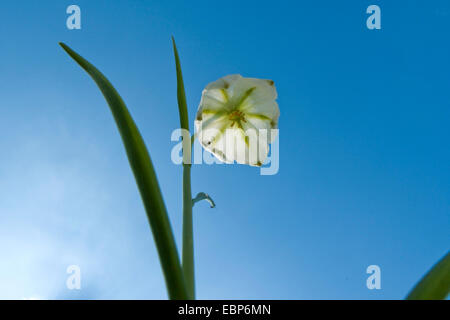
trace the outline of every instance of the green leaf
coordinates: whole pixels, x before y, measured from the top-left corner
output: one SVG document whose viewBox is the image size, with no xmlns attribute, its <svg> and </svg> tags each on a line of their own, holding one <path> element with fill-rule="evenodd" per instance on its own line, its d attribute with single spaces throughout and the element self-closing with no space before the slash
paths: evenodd
<svg viewBox="0 0 450 320">
<path fill-rule="evenodd" d="M 193 199 L 192 200 L 192 206 L 196 205 L 194 204 L 200 201 L 205 200 L 208 202 L 209 202 L 211 208 L 215 208 L 216 205 L 215 204 L 212 198 L 207 194 L 203 192 L 201 192 L 197 194 L 197 196 Z"/>
<path fill-rule="evenodd" d="M 193 227 L 192 201 L 191 180 L 191 149 L 188 145 L 187 141 L 183 141 L 183 233 L 182 237 L 183 241 L 182 256 L 182 266 L 188 294 L 190 299 L 195 299 L 195 281 L 194 258 Z M 175 59 L 177 82 L 177 96 L 181 129 L 189 131 L 189 124 L 187 106 L 183 79 L 180 60 L 174 38 L 172 36 L 172 41 Z"/>
<path fill-rule="evenodd" d="M 172 37 L 172 41 L 175 58 L 176 67 L 177 83 L 177 95 L 179 111 L 180 123 L 182 129 L 189 131 L 189 124 L 187 107 L 186 98 L 183 79 L 181 67 L 180 60 L 175 41 L 174 37 Z"/>
<path fill-rule="evenodd" d="M 175 241 L 166 209 L 150 156 L 141 135 L 132 118 L 124 102 L 118 93 L 112 85 L 102 73 L 86 60 L 71 49 L 67 45 L 60 43 L 62 47 L 92 78 L 96 83 L 103 94 L 110 108 L 118 128 L 123 141 L 131 168 L 134 174 L 144 205 L 154 238 L 165 278 L 169 296 L 170 299 L 187 299 L 187 293 Z"/>
<path fill-rule="evenodd" d="M 445 299 L 450 292 L 450 251 L 421 279 L 421 280 L 409 294 L 406 299 L 409 300 L 438 300 Z"/>
</svg>

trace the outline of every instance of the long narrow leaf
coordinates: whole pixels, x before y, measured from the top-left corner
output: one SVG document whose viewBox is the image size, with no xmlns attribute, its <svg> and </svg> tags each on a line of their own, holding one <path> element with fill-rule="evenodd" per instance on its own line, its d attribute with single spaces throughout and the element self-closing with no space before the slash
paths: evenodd
<svg viewBox="0 0 450 320">
<path fill-rule="evenodd" d="M 410 293 L 407 298 L 409 300 L 438 300 L 445 299 L 450 292 L 450 252 L 448 252 L 421 280 Z"/>
<path fill-rule="evenodd" d="M 182 266 L 186 285 L 188 293 L 190 299 L 195 299 L 195 282 L 194 259 L 193 226 L 192 201 L 191 180 L 191 148 L 189 145 L 190 140 L 188 141 L 183 141 L 183 233 L 182 237 L 183 241 L 182 256 Z M 180 124 L 182 129 L 189 131 L 189 124 L 187 106 L 183 79 L 180 60 L 174 38 L 172 38 L 173 47 L 175 58 L 177 81 L 177 97 L 179 110 Z"/>
<path fill-rule="evenodd" d="M 187 299 L 187 294 L 184 279 L 172 230 L 155 172 L 147 149 L 139 131 L 134 122 L 124 102 L 116 90 L 102 73 L 86 60 L 71 49 L 67 45 L 60 43 L 62 47 L 92 78 L 96 83 L 103 94 L 108 104 L 113 115 L 119 130 L 125 147 L 129 162 L 133 172 L 141 195 L 157 248 L 170 299 Z"/>
</svg>

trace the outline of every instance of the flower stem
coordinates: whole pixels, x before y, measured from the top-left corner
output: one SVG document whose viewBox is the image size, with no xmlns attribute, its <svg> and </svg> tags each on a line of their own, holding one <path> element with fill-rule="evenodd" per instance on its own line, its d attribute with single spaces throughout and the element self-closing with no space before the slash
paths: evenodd
<svg viewBox="0 0 450 320">
<path fill-rule="evenodd" d="M 188 141 L 183 139 L 183 209 L 182 262 L 182 268 L 185 280 L 185 283 L 189 299 L 195 299 L 195 282 L 194 259 L 193 226 L 192 201 L 191 182 L 191 139 Z M 180 61 L 174 38 L 172 36 L 173 48 L 175 57 L 177 81 L 177 96 L 181 128 L 189 132 L 189 124 L 186 99 Z"/>
<path fill-rule="evenodd" d="M 195 299 L 195 283 L 194 260 L 193 226 L 192 198 L 191 185 L 191 164 L 184 164 L 183 167 L 183 232 L 182 265 L 187 291 L 191 299 Z"/>
</svg>

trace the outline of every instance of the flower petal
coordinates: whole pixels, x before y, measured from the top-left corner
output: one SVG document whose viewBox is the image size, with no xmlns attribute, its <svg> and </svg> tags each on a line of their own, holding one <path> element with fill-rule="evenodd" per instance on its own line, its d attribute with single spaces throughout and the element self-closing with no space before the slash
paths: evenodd
<svg viewBox="0 0 450 320">
<path fill-rule="evenodd" d="M 269 145 L 274 139 L 276 135 L 271 130 L 278 128 L 278 120 L 280 113 L 276 100 L 277 94 L 273 81 L 253 78 L 244 78 L 239 75 L 230 75 L 209 84 L 203 92 L 195 123 L 199 140 L 204 148 L 215 155 L 220 160 L 227 163 L 235 162 L 257 166 L 261 166 L 267 157 L 269 150 Z"/>
</svg>

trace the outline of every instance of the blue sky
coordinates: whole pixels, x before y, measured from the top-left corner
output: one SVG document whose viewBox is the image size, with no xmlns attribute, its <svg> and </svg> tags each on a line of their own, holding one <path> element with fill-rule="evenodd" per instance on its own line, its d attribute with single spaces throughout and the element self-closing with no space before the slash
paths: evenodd
<svg viewBox="0 0 450 320">
<path fill-rule="evenodd" d="M 147 144 L 156 169 L 178 243 L 181 248 L 181 168 L 170 161 L 171 133 L 179 124 L 176 100 L 176 82 L 170 35 L 176 36 L 184 74 L 191 126 L 204 86 L 225 75 L 239 73 L 244 76 L 273 79 L 278 89 L 280 110 L 280 173 L 263 177 L 256 168 L 237 165 L 202 165 L 193 167 L 193 192 L 205 191 L 214 198 L 218 208 L 210 209 L 206 202 L 194 206 L 197 294 L 200 299 L 402 299 L 423 274 L 448 251 L 450 223 L 450 169 L 449 128 L 450 92 L 449 31 L 450 4 L 446 1 L 307 1 L 228 1 L 224 4 L 207 1 L 3 1 L 0 5 L 0 151 L 0 298 L 115 299 L 166 299 L 165 286 L 147 220 L 115 125 L 105 102 L 95 84 L 56 44 L 62 40 L 97 66 L 110 79 L 125 100 Z M 373 3 L 381 6 L 382 30 L 367 30 L 365 9 Z M 81 6 L 82 30 L 66 29 L 66 9 L 71 3 Z M 66 267 L 79 264 L 82 275 L 80 292 L 66 289 Z M 381 290 L 366 289 L 366 268 L 373 264 L 381 266 Z"/>
</svg>

